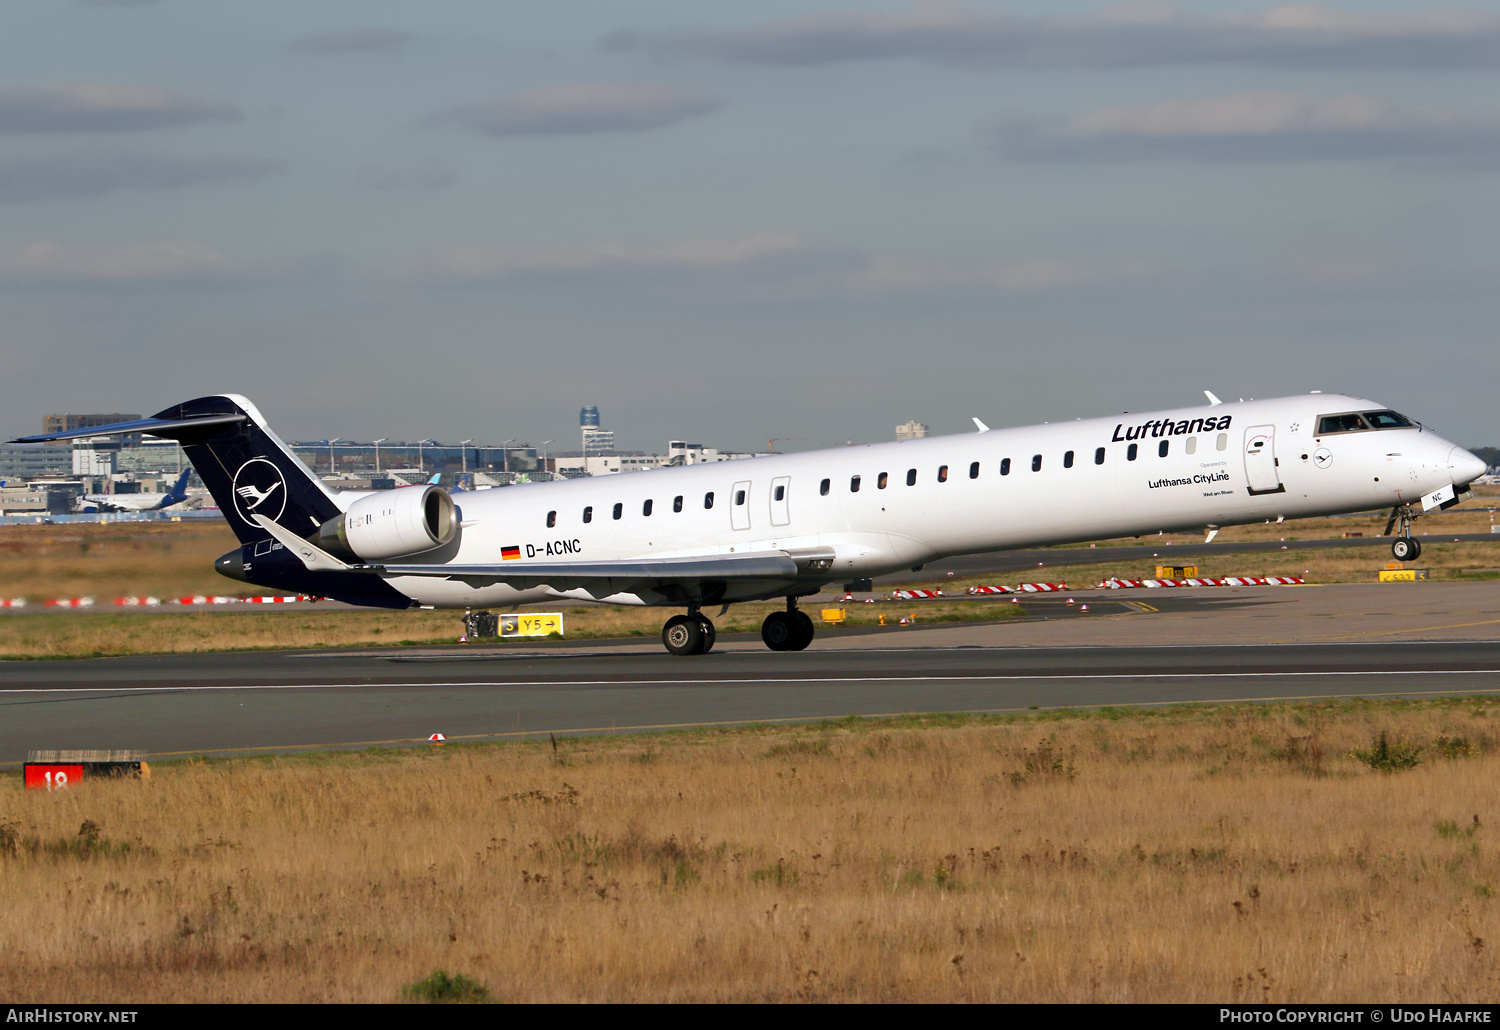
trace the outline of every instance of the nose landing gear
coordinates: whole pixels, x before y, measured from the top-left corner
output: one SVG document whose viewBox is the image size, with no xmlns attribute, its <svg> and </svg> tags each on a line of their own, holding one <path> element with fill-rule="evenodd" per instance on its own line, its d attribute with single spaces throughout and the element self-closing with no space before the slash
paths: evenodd
<svg viewBox="0 0 1500 1030">
<path fill-rule="evenodd" d="M 773 651 L 799 651 L 805 649 L 813 640 L 815 633 L 814 625 L 810 617 L 796 608 L 795 598 L 788 597 L 786 612 L 771 612 L 763 622 L 761 635 L 766 646 Z"/>
<path fill-rule="evenodd" d="M 1391 546 L 1392 556 L 1399 561 L 1412 561 L 1420 557 L 1421 551 L 1420 541 L 1411 536 L 1411 527 L 1415 517 L 1411 508 L 1406 505 L 1398 505 L 1393 508 L 1384 532 L 1387 536 L 1399 524 L 1399 534 Z"/>
</svg>

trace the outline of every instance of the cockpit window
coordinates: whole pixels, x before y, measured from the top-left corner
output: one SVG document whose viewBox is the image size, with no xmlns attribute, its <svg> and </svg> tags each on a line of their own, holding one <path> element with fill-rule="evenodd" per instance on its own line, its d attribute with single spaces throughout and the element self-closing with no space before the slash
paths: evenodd
<svg viewBox="0 0 1500 1030">
<path fill-rule="evenodd" d="M 1374 428 L 1379 429 L 1409 428 L 1414 426 L 1412 422 L 1394 411 L 1384 410 L 1383 411 L 1365 412 L 1362 417 Z"/>
<path fill-rule="evenodd" d="M 1317 435 L 1323 435 L 1366 430 L 1368 427 L 1359 414 L 1353 413 L 1329 415 L 1319 417 Z"/>
</svg>

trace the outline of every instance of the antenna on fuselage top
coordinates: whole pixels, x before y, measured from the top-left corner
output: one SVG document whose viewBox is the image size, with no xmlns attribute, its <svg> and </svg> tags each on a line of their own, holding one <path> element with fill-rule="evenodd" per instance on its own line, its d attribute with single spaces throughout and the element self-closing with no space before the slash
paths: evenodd
<svg viewBox="0 0 1500 1030">
<path fill-rule="evenodd" d="M 990 427 L 989 427 L 977 417 L 972 417 L 972 420 L 976 426 L 979 433 L 982 433 L 990 431 Z"/>
<path fill-rule="evenodd" d="M 1210 403 L 1210 406 L 1218 406 L 1224 403 L 1209 390 L 1203 390 Z"/>
</svg>

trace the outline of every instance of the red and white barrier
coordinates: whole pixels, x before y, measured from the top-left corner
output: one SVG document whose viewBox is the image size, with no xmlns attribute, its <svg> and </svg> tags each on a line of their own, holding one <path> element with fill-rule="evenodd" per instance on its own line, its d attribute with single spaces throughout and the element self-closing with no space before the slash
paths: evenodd
<svg viewBox="0 0 1500 1030">
<path fill-rule="evenodd" d="M 1104 580 L 1098 585 L 1102 588 L 1113 589 L 1145 588 L 1149 589 L 1206 586 L 1296 585 L 1305 584 L 1305 578 L 1292 576 L 1268 576 L 1264 577 L 1202 577 L 1186 579 L 1125 579 L 1116 577 Z"/>
<path fill-rule="evenodd" d="M 929 599 L 943 597 L 942 590 L 924 589 L 914 589 L 910 590 L 897 590 L 892 593 L 892 600 Z"/>
<path fill-rule="evenodd" d="M 1001 585 L 995 586 L 972 586 L 968 588 L 968 592 L 972 595 L 991 594 L 1008 594 L 1013 592 L 1009 587 Z"/>
<path fill-rule="evenodd" d="M 1070 588 L 1066 583 L 1023 583 L 1018 585 L 1014 589 L 1018 592 L 1049 592 L 1064 591 Z"/>
<path fill-rule="evenodd" d="M 150 596 L 124 596 L 113 598 L 112 606 L 124 608 L 156 607 L 166 604 L 189 606 L 224 605 L 245 603 L 250 604 L 288 604 L 313 600 L 309 595 L 269 595 L 244 598 L 220 595 L 192 595 L 164 600 Z M 82 609 L 96 606 L 93 597 L 52 598 L 41 602 L 45 607 Z M 25 598 L 0 598 L 0 608 L 24 608 L 28 603 Z"/>
</svg>

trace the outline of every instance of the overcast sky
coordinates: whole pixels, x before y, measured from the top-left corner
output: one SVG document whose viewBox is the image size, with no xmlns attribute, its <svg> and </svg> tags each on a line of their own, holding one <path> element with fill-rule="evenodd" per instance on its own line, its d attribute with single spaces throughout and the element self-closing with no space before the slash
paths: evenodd
<svg viewBox="0 0 1500 1030">
<path fill-rule="evenodd" d="M 1098 415 L 1201 402 L 1203 388 L 1228 398 L 1339 390 L 1374 397 L 1468 445 L 1500 444 L 1494 397 L 1500 345 L 1500 11 L 1422 3 L 1278 7 L 1259 4 L 930 3 L 468 2 L 129 0 L 8 0 L 0 69 L 0 433 L 38 432 L 44 412 L 151 411 L 206 392 L 244 392 L 286 437 L 576 441 L 578 407 L 596 403 L 621 448 L 660 450 L 671 437 L 742 449 L 886 440 L 911 417 L 944 432 Z"/>
</svg>

